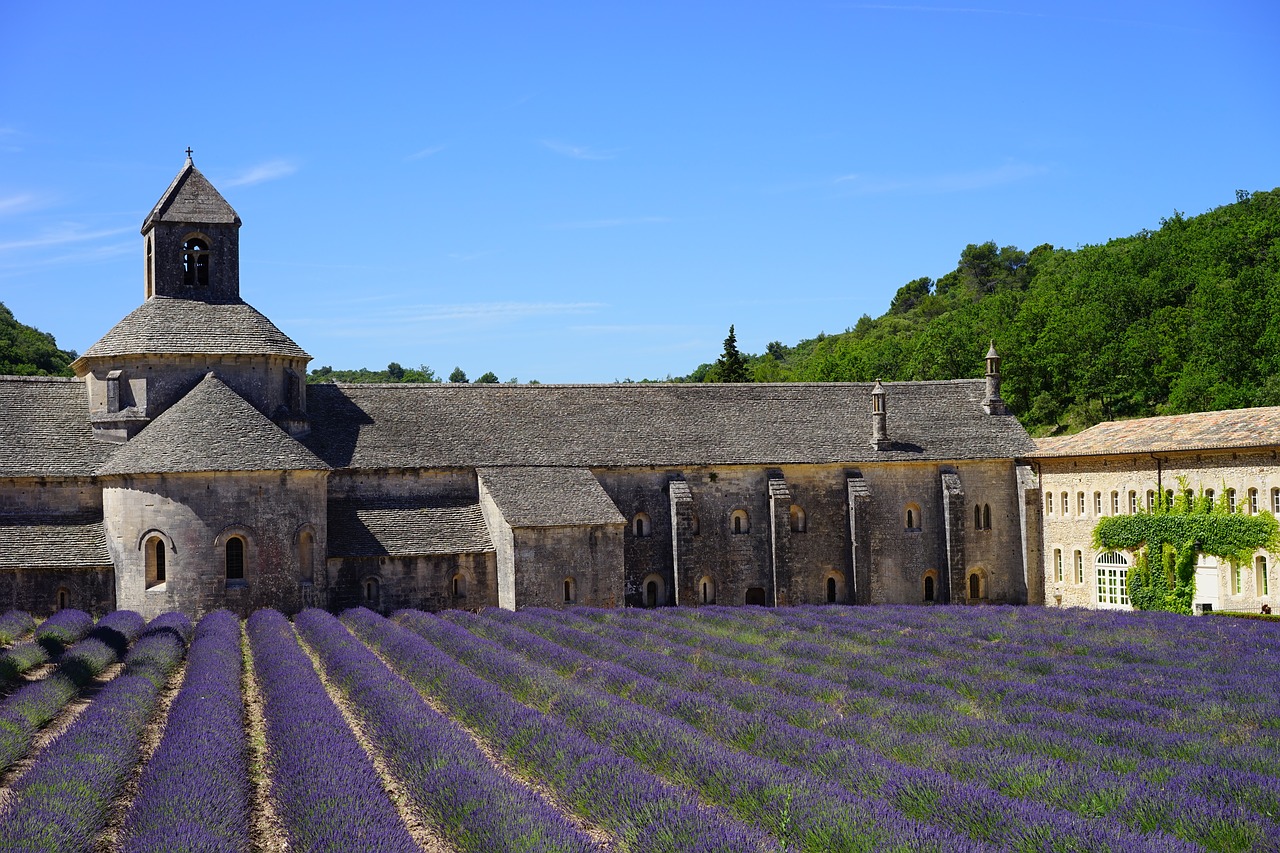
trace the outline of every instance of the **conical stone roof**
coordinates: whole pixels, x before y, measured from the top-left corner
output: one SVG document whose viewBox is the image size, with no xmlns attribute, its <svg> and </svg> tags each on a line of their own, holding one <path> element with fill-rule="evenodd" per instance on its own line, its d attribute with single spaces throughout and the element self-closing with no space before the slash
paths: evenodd
<svg viewBox="0 0 1280 853">
<path fill-rule="evenodd" d="M 144 221 L 142 228 L 144 234 L 155 224 L 159 222 L 234 224 L 239 225 L 241 221 L 238 215 L 225 199 L 193 164 L 189 156 L 183 167 Z"/>
<path fill-rule="evenodd" d="M 323 470 L 329 467 L 210 372 L 185 396 L 119 450 L 97 471 L 98 475 L 251 471 Z"/>
</svg>

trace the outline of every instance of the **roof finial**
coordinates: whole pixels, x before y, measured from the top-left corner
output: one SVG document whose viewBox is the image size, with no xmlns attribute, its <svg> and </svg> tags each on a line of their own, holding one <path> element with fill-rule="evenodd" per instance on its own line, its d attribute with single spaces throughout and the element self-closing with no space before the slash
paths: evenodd
<svg viewBox="0 0 1280 853">
<path fill-rule="evenodd" d="M 186 157 L 189 162 L 192 160 L 192 156 L 193 150 L 189 145 L 186 149 Z"/>
</svg>

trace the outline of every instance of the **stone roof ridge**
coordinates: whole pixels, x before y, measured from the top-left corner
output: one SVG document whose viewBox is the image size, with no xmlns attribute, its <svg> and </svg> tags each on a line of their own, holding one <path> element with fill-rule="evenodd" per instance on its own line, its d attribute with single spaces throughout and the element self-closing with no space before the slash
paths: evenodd
<svg viewBox="0 0 1280 853">
<path fill-rule="evenodd" d="M 803 381 L 724 383 L 702 382 L 638 382 L 564 383 L 542 382 L 535 383 L 421 382 L 417 383 L 393 382 L 358 382 L 336 381 L 316 383 L 344 388 L 368 388 L 375 389 L 398 388 L 440 388 L 488 390 L 535 390 L 540 388 L 563 389 L 648 389 L 697 388 L 712 391 L 719 388 L 869 388 L 879 383 L 884 386 L 905 387 L 978 384 L 984 386 L 985 378 L 961 378 L 944 380 Z"/>
<path fill-rule="evenodd" d="M 254 471 L 328 470 L 328 466 L 223 382 L 214 371 L 209 371 L 195 387 L 114 454 L 97 472 L 99 476 L 131 474 Z"/>
<path fill-rule="evenodd" d="M 224 198 L 195 166 L 189 155 L 183 166 L 144 221 L 141 231 L 144 235 L 157 222 L 224 223 L 241 224 L 240 217 Z"/>
<path fill-rule="evenodd" d="M 1036 459 L 1063 456 L 1090 456 L 1264 447 L 1280 445 L 1280 406 L 1188 413 L 1102 422 L 1073 435 L 1047 437 L 1036 440 L 1036 450 L 1030 455 Z"/>
<path fill-rule="evenodd" d="M 67 383 L 84 382 L 83 378 L 78 377 L 14 375 L 0 374 L 0 381 L 11 382 L 29 382 L 52 383 Z"/>
</svg>

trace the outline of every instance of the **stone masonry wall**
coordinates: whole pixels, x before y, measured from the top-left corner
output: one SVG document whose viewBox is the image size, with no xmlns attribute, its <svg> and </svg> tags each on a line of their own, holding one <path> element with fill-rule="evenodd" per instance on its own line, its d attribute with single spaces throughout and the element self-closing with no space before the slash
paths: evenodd
<svg viewBox="0 0 1280 853">
<path fill-rule="evenodd" d="M 1257 489 L 1258 510 L 1276 511 L 1280 489 L 1280 461 L 1275 450 L 1162 454 L 1160 460 L 1144 455 L 1051 459 L 1038 464 L 1043 518 L 1043 548 L 1041 574 L 1048 606 L 1107 607 L 1110 603 L 1099 604 L 1097 582 L 1097 549 L 1092 548 L 1092 532 L 1100 517 L 1129 512 L 1131 491 L 1141 507 L 1146 505 L 1147 491 L 1180 489 L 1178 477 L 1186 478 L 1186 487 L 1198 493 L 1203 489 L 1212 489 L 1218 497 L 1234 487 L 1239 507 L 1248 512 L 1249 489 Z M 1211 557 L 1202 559 L 1197 572 L 1196 604 L 1211 604 L 1214 609 L 1258 612 L 1265 603 L 1280 613 L 1280 574 L 1275 566 L 1280 556 L 1258 551 L 1252 565 L 1241 566 L 1240 591 L 1236 592 L 1234 570 Z M 1265 557 L 1265 582 L 1258 576 L 1256 557 Z M 1075 552 L 1081 555 L 1083 577 L 1076 577 Z M 1063 576 L 1059 581 L 1056 561 L 1061 554 Z M 1063 512 L 1062 495 L 1067 494 L 1067 511 Z M 1084 495 L 1084 511 L 1080 512 L 1080 497 Z M 1133 554 L 1125 554 L 1132 565 Z"/>
<path fill-rule="evenodd" d="M 357 606 L 364 606 L 385 613 L 404 608 L 437 611 L 447 609 L 477 609 L 498 605 L 495 553 L 398 557 L 382 557 L 336 558 L 329 560 L 330 594 L 327 606 L 336 610 Z M 372 598 L 367 597 L 365 581 L 374 578 L 376 592 Z M 454 595 L 453 582 L 455 576 L 462 580 L 460 595 Z"/>
</svg>

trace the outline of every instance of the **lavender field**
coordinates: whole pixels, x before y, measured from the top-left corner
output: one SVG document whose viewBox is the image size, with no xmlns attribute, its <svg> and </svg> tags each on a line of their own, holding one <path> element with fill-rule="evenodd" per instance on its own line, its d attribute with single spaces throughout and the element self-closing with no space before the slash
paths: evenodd
<svg viewBox="0 0 1280 853">
<path fill-rule="evenodd" d="M 1225 618 L 1017 608 L 828 607 L 779 609 L 706 607 L 693 609 L 450 612 L 445 614 L 306 611 L 293 620 L 262 610 L 243 623 L 223 611 L 192 622 L 172 613 L 145 624 L 135 613 L 114 613 L 98 621 L 69 610 L 37 626 L 24 613 L 0 615 L 0 851 L 873 851 L 1280 850 L 1280 626 Z"/>
</svg>

